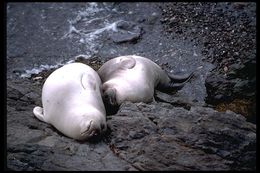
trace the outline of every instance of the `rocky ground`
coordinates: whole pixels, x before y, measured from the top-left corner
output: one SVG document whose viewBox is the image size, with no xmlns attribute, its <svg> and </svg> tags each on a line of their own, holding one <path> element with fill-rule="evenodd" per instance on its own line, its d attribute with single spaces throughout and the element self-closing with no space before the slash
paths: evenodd
<svg viewBox="0 0 260 173">
<path fill-rule="evenodd" d="M 98 4 L 80 3 L 7 3 L 7 113 L 6 117 L 7 129 L 6 161 L 8 170 L 190 170 L 256 170 L 256 148 L 255 101 L 256 22 L 256 3 L 237 3 L 102 3 Z M 204 67 L 196 73 L 195 77 L 180 90 L 173 93 L 164 93 L 156 90 L 155 101 L 151 103 L 134 103 L 126 102 L 115 112 L 107 112 L 107 119 L 108 129 L 106 134 L 90 141 L 80 142 L 67 138 L 50 125 L 39 121 L 32 113 L 34 106 L 41 105 L 41 88 L 46 78 L 56 68 L 71 60 L 81 62 L 91 66 L 96 70 L 107 60 L 114 57 L 128 54 L 135 54 L 148 57 L 170 72 L 190 72 L 200 65 Z M 29 75 L 24 75 L 32 68 L 42 68 L 42 72 Z M 83 53 L 86 59 L 82 58 L 73 58 Z M 47 64 L 54 67 L 49 69 L 41 66 Z"/>
<path fill-rule="evenodd" d="M 164 18 L 161 20 L 167 32 L 170 33 L 172 38 L 181 37 L 192 42 L 196 45 L 200 44 L 203 46 L 202 54 L 205 55 L 205 59 L 216 65 L 216 66 L 208 76 L 205 83 L 208 95 L 206 99 L 208 103 L 213 105 L 220 111 L 224 111 L 229 108 L 231 110 L 241 114 L 247 116 L 248 120 L 255 123 L 256 119 L 255 107 L 256 99 L 255 91 L 256 89 L 256 9 L 256 3 L 239 2 L 233 3 L 169 3 L 165 4 L 166 8 L 162 10 Z"/>
</svg>

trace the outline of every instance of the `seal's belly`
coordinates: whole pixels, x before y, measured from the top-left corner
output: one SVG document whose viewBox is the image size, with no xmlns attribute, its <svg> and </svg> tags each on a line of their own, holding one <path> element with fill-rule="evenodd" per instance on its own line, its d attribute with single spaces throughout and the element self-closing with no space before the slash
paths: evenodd
<svg viewBox="0 0 260 173">
<path fill-rule="evenodd" d="M 83 88 L 81 79 L 83 74 L 85 73 L 93 76 L 94 80 L 96 78 L 93 74 L 93 70 L 84 65 L 78 64 L 70 64 L 63 67 L 53 72 L 47 79 L 44 84 L 42 92 L 42 99 L 44 114 L 47 120 L 55 122 L 60 119 L 64 119 L 69 109 L 78 107 L 83 104 L 87 105 L 94 102 L 94 105 L 99 105 L 98 102 L 100 101 L 101 97 L 99 90 L 97 89 L 96 92 L 90 88 Z M 98 80 L 95 81 L 98 89 L 99 87 L 100 81 Z"/>
<path fill-rule="evenodd" d="M 122 79 L 119 85 L 120 89 L 118 90 L 119 92 L 118 94 L 122 97 L 119 97 L 123 100 L 125 100 L 133 102 L 148 102 L 152 100 L 154 91 L 154 82 L 152 81 L 146 80 L 148 79 L 146 75 L 147 72 L 144 70 L 146 69 L 141 66 L 137 66 L 137 68 L 127 70 L 124 75 L 128 76 L 126 77 L 128 78 L 122 78 Z"/>
<path fill-rule="evenodd" d="M 121 97 L 125 99 L 123 100 L 134 102 L 148 102 L 152 101 L 153 97 L 153 91 L 151 91 L 151 90 L 148 86 L 144 85 L 143 87 L 132 89 L 125 93 L 124 94 L 123 92 Z"/>
<path fill-rule="evenodd" d="M 76 104 L 77 106 L 77 100 L 83 100 L 79 98 L 83 97 L 82 96 L 82 90 L 78 85 L 74 83 L 62 84 L 61 83 L 54 85 L 52 82 L 52 85 L 45 85 L 43 89 L 42 100 L 44 111 L 44 113 L 46 117 L 49 121 L 54 122 L 59 121 L 57 120 L 61 118 L 64 119 L 67 114 L 66 115 L 66 110 L 70 108 L 71 107 L 75 107 Z"/>
</svg>

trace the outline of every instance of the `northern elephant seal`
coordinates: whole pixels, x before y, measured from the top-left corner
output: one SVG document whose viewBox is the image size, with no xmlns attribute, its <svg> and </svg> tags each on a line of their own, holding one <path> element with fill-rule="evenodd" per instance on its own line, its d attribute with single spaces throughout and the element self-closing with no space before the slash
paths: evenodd
<svg viewBox="0 0 260 173">
<path fill-rule="evenodd" d="M 70 63 L 54 71 L 46 80 L 42 89 L 42 102 L 43 108 L 38 106 L 33 109 L 34 115 L 40 120 L 53 125 L 57 129 L 65 135 L 78 140 L 84 140 L 105 131 L 107 127 L 106 122 L 106 113 L 101 94 L 101 81 L 96 71 L 95 71 L 90 67 L 81 63 Z"/>
<path fill-rule="evenodd" d="M 102 86 L 104 102 L 110 105 L 115 106 L 120 105 L 123 101 L 140 102 L 150 102 L 153 100 L 154 90 L 156 87 L 161 90 L 170 90 L 178 88 L 183 86 L 193 75 L 193 73 L 189 74 L 181 75 L 170 75 L 160 68 L 161 67 L 149 59 L 144 57 L 133 55 L 129 55 L 127 56 L 122 56 L 114 58 L 108 61 L 101 66 L 98 72 L 103 84 Z"/>
</svg>

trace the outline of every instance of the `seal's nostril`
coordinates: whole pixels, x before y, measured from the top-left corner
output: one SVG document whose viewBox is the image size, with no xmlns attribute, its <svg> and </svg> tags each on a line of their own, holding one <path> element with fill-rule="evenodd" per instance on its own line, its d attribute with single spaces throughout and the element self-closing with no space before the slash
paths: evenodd
<svg viewBox="0 0 260 173">
<path fill-rule="evenodd" d="M 100 133 L 100 131 L 99 130 L 95 130 L 94 136 L 98 136 Z"/>
<path fill-rule="evenodd" d="M 100 130 L 95 129 L 96 130 L 94 130 L 91 132 L 91 136 L 98 136 L 100 134 Z"/>
<path fill-rule="evenodd" d="M 104 130 L 105 126 L 104 124 L 101 124 L 101 130 Z"/>
</svg>

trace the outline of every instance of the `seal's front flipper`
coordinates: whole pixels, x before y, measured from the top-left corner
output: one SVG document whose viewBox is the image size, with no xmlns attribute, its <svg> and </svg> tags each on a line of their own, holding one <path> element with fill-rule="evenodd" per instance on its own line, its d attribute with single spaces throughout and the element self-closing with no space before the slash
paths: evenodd
<svg viewBox="0 0 260 173">
<path fill-rule="evenodd" d="M 117 74 L 119 70 L 124 70 L 133 68 L 136 64 L 136 60 L 131 56 L 125 56 L 123 57 L 110 60 L 103 65 L 102 65 L 98 71 L 98 73 L 102 81 L 103 82 L 108 80 L 106 79 L 108 79 L 115 74 Z"/>
<path fill-rule="evenodd" d="M 33 111 L 34 115 L 40 120 L 44 122 L 47 122 L 44 120 L 43 109 L 43 108 L 38 106 L 34 108 Z"/>
<path fill-rule="evenodd" d="M 121 65 L 117 66 L 122 69 L 129 69 L 133 68 L 136 64 L 136 61 L 133 57 L 129 56 L 125 56 L 127 57 L 122 57 L 120 60 L 119 64 Z"/>
<path fill-rule="evenodd" d="M 91 89 L 96 90 L 96 83 L 94 77 L 92 75 L 84 73 L 83 75 L 82 73 L 81 80 L 81 84 L 84 89 Z"/>
</svg>

